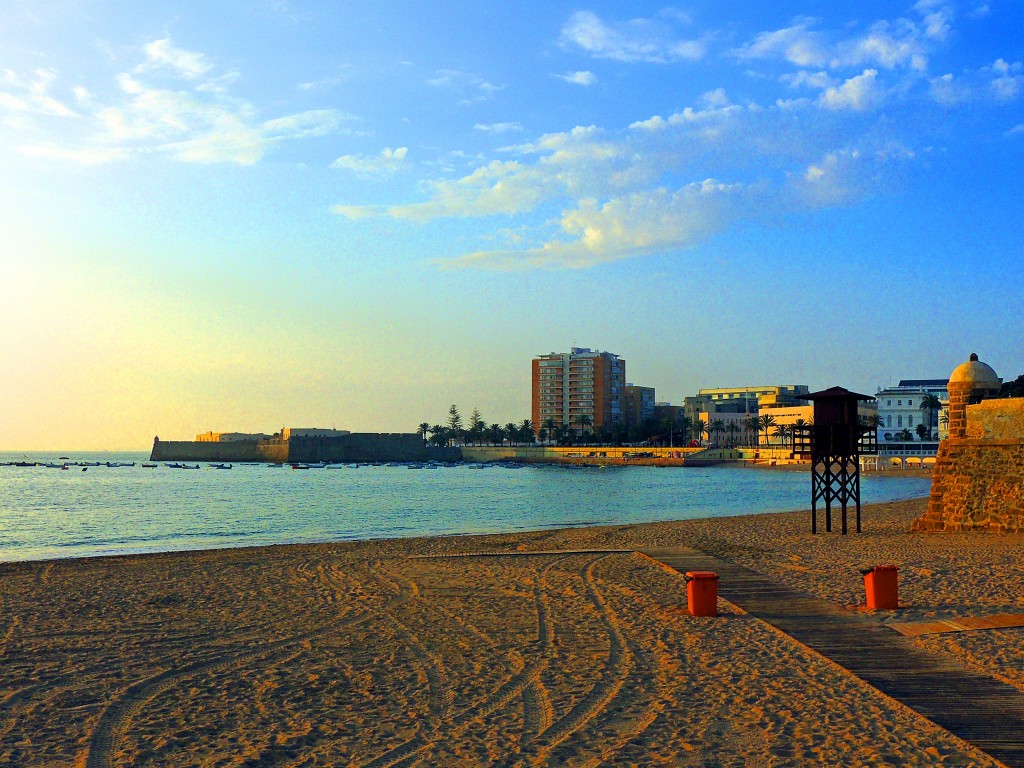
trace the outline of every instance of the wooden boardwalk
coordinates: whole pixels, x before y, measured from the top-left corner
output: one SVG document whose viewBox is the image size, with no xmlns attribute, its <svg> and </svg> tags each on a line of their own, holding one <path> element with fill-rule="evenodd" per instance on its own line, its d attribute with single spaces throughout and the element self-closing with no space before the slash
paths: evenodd
<svg viewBox="0 0 1024 768">
<path fill-rule="evenodd" d="M 968 670 L 951 657 L 925 651 L 904 636 L 873 619 L 781 585 L 763 574 L 686 547 L 641 550 L 644 554 L 679 571 L 706 570 L 719 573 L 719 595 L 857 675 L 871 685 L 1012 768 L 1024 768 L 1024 692 L 984 674 Z"/>
</svg>

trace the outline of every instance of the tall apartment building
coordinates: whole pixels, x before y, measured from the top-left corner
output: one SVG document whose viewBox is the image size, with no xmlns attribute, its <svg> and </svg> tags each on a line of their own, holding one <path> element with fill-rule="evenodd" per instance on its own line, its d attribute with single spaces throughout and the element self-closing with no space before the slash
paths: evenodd
<svg viewBox="0 0 1024 768">
<path fill-rule="evenodd" d="M 573 347 L 569 353 L 552 353 L 539 356 L 532 361 L 532 422 L 537 433 L 550 418 L 558 426 L 566 425 L 576 430 L 609 428 L 624 422 L 625 390 L 625 362 L 617 354 Z M 581 427 L 581 416 L 585 422 L 589 417 L 589 427 Z"/>
<path fill-rule="evenodd" d="M 625 423 L 629 426 L 634 426 L 654 417 L 655 409 L 655 389 L 651 387 L 645 387 L 627 383 L 625 387 L 625 409 L 624 413 Z"/>
</svg>

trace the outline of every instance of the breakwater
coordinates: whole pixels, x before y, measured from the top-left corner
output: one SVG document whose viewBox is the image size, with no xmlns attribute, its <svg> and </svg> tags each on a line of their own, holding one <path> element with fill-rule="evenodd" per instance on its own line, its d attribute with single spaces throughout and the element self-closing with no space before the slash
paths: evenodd
<svg viewBox="0 0 1024 768">
<path fill-rule="evenodd" d="M 463 458 L 460 448 L 439 448 L 426 446 L 419 435 L 412 433 L 353 433 L 340 436 L 293 437 L 289 439 L 277 438 L 255 441 L 207 442 L 185 441 L 164 441 L 155 437 L 150 459 L 154 461 L 259 462 L 282 464 L 289 463 L 330 462 L 339 463 L 389 461 L 458 461 Z"/>
</svg>

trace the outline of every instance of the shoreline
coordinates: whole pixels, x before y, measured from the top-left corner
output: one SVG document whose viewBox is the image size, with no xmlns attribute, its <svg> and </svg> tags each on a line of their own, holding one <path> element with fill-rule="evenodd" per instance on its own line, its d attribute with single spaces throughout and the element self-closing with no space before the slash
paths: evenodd
<svg viewBox="0 0 1024 768">
<path fill-rule="evenodd" d="M 907 528 L 928 502 L 921 498 L 864 506 L 864 534 L 810 534 L 808 511 L 506 533 L 219 549 L 0 564 L 5 581 L 0 692 L 12 718 L 0 730 L 0 761 L 30 768 L 103 762 L 141 766 L 255 764 L 387 764 L 413 753 L 432 765 L 510 765 L 519 760 L 550 766 L 603 762 L 651 765 L 830 765 L 996 766 L 992 759 L 769 626 L 721 600 L 718 618 L 696 619 L 687 614 L 682 576 L 641 555 L 594 551 L 685 544 L 768 575 L 779 582 L 852 610 L 864 597 L 858 566 L 898 563 L 902 610 L 873 615 L 881 624 L 1024 611 L 1022 537 L 981 534 L 909 534 Z M 1024 689 L 1024 632 L 992 630 L 923 636 L 914 642 Z M 555 550 L 586 550 L 589 554 L 538 554 Z M 476 552 L 489 557 L 445 557 Z"/>
<path fill-rule="evenodd" d="M 310 546 L 401 543 L 438 539 L 483 537 L 550 533 L 554 534 L 593 528 L 614 528 L 668 525 L 714 519 L 781 515 L 810 514 L 810 508 L 802 509 L 790 509 L 751 513 L 721 514 L 671 520 L 620 523 L 606 522 L 499 531 L 450 533 L 441 534 L 345 539 L 321 539 L 306 541 L 286 541 L 257 544 L 247 543 L 232 545 L 178 549 L 154 549 L 147 551 L 133 551 L 111 552 L 81 555 L 51 556 L 13 560 L 0 560 L 0 574 L 6 566 L 35 563 L 55 563 L 67 561 L 98 560 L 207 552 L 220 552 L 242 550 L 257 550 L 273 547 L 303 547 Z M 861 505 L 863 509 L 890 504 L 929 498 L 926 494 Z M 749 467 L 753 469 L 778 470 L 780 467 Z"/>
</svg>

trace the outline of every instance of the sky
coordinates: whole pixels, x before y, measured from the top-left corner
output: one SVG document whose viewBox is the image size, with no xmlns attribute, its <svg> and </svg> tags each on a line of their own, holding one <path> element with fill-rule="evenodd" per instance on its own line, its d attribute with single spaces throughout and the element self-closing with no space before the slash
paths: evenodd
<svg viewBox="0 0 1024 768">
<path fill-rule="evenodd" d="M 1007 380 L 1024 372 L 1024 215 L 1024 4 L 1016 0 L 694 2 L 394 2 L 7 0 L 0 6 L 0 450 L 146 449 L 154 439 L 189 439 L 202 431 L 275 431 L 284 426 L 396 432 L 444 421 L 450 403 L 501 424 L 530 417 L 530 359 L 576 345 L 618 353 L 626 360 L 627 379 L 674 403 L 704 387 L 795 383 L 872 393 L 902 378 L 942 378 L 974 351 Z"/>
</svg>

